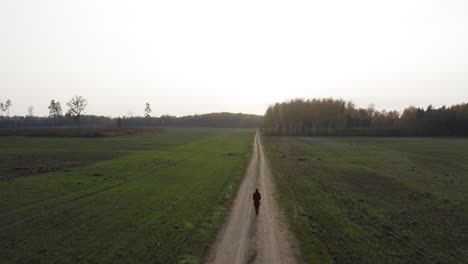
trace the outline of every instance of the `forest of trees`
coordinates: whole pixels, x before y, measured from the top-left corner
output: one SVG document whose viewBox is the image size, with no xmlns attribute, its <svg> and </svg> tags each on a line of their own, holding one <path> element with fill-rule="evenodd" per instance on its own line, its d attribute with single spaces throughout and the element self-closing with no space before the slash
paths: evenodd
<svg viewBox="0 0 468 264">
<path fill-rule="evenodd" d="M 240 128 L 254 128 L 261 127 L 263 123 L 263 116 L 237 113 L 209 113 L 211 114 L 194 115 L 178 117 L 166 115 L 158 117 L 151 117 L 149 114 L 144 117 L 116 117 L 114 118 L 102 116 L 88 115 L 80 115 L 79 120 L 81 126 L 127 127 L 148 126 L 158 127 L 163 126 L 175 126 L 186 127 L 190 126 L 205 127 Z M 26 116 L 4 116 L 0 118 L 0 128 L 43 127 L 51 127 L 55 126 L 60 127 L 76 125 L 77 119 L 66 115 L 60 115 L 56 107 L 51 107 L 51 113 L 49 117 L 39 117 L 30 115 Z"/>
<path fill-rule="evenodd" d="M 425 109 L 411 106 L 405 109 L 401 114 L 397 111 L 377 111 L 372 105 L 367 108 L 358 108 L 353 103 L 342 100 L 328 98 L 326 99 L 313 99 L 309 100 L 297 99 L 275 104 L 268 108 L 264 117 L 264 132 L 270 135 L 317 135 L 324 136 L 328 135 L 347 136 L 468 136 L 468 104 L 464 103 L 451 106 L 436 108 L 429 106 Z"/>
<path fill-rule="evenodd" d="M 74 96 L 67 104 L 69 110 L 63 116 L 60 102 L 52 100 L 49 107 L 49 117 L 43 117 L 33 116 L 32 107 L 27 116 L 9 116 L 9 110 L 12 105 L 10 99 L 1 104 L 0 128 L 51 127 L 58 127 L 73 126 L 129 127 L 148 126 L 152 127 L 177 126 L 240 128 L 252 128 L 263 127 L 266 134 L 271 135 L 289 135 L 324 136 L 328 135 L 345 136 L 468 136 L 468 104 L 464 103 L 446 107 L 435 108 L 430 105 L 426 109 L 410 106 L 401 113 L 397 111 L 377 111 L 373 105 L 366 108 L 358 108 L 351 102 L 333 98 L 303 100 L 297 99 L 275 104 L 269 107 L 264 116 L 236 113 L 215 113 L 177 117 L 168 115 L 157 117 L 152 117 L 150 103 L 145 104 L 144 116 L 138 117 L 110 117 L 82 114 L 88 101 L 80 96 Z"/>
<path fill-rule="evenodd" d="M 45 117 L 38 117 L 33 114 L 33 106 L 28 106 L 28 115 L 24 116 L 14 116 L 10 117 L 9 112 L 12 105 L 10 98 L 4 103 L 0 101 L 0 128 L 18 128 L 51 127 L 84 126 L 91 127 L 132 127 L 149 126 L 153 127 L 170 126 L 214 127 L 227 128 L 257 128 L 262 126 L 263 122 L 263 116 L 249 114 L 221 112 L 198 115 L 193 115 L 178 117 L 166 115 L 158 117 L 151 117 L 151 103 L 145 102 L 144 117 L 110 117 L 91 115 L 85 115 L 84 112 L 88 104 L 86 97 L 76 95 L 69 100 L 65 105 L 69 108 L 64 115 L 62 109 L 60 102 L 52 99 L 48 107 L 49 111 L 49 116 Z"/>
</svg>

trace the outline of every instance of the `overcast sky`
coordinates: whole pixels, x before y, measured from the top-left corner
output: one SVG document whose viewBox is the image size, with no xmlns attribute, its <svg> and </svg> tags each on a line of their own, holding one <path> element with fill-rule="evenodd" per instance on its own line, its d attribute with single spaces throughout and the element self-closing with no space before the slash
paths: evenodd
<svg viewBox="0 0 468 264">
<path fill-rule="evenodd" d="M 437 106 L 468 102 L 468 0 L 433 0 L 351 1 L 347 0 L 307 1 L 239 1 L 180 1 L 176 0 L 166 1 L 28 0 L 1 0 L 0 8 L 0 100 L 12 99 L 12 114 L 26 115 L 28 105 L 33 105 L 35 115 L 45 115 L 51 99 L 59 100 L 64 108 L 65 102 L 74 95 L 82 95 L 90 101 L 86 113 L 113 116 L 125 115 L 130 111 L 137 115 L 143 115 L 145 101 L 152 105 L 154 115 L 168 114 L 175 115 L 226 111 L 263 114 L 269 104 L 292 98 L 334 97 L 350 100 L 363 107 L 373 102 L 377 109 L 401 109 L 409 105 L 424 106 L 431 104 Z"/>
</svg>

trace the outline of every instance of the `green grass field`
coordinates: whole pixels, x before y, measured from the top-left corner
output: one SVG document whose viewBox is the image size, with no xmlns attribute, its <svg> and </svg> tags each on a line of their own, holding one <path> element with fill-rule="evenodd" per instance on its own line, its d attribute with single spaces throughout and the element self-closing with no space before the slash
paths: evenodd
<svg viewBox="0 0 468 264">
<path fill-rule="evenodd" d="M 159 134 L 105 138 L 36 138 L 14 137 L 0 138 L 1 152 L 0 211 L 0 263 L 155 263 L 200 262 L 206 253 L 226 215 L 249 158 L 254 130 L 232 129 L 166 129 Z"/>
<path fill-rule="evenodd" d="M 278 187 L 280 205 L 287 214 L 292 229 L 297 238 L 302 254 L 302 261 L 309 263 L 466 263 L 468 256 L 468 139 L 374 138 L 310 138 L 288 137 L 266 137 L 264 141 Z"/>
</svg>

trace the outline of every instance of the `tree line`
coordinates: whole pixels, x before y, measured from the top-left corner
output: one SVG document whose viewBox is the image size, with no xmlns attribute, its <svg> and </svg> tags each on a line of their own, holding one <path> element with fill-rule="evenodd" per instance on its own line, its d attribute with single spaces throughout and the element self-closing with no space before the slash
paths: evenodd
<svg viewBox="0 0 468 264">
<path fill-rule="evenodd" d="M 397 111 L 377 111 L 373 105 L 366 108 L 360 108 L 351 102 L 339 99 L 326 98 L 322 99 L 296 99 L 274 104 L 267 108 L 264 118 L 264 130 L 267 135 L 292 135 L 311 136 L 315 135 L 322 136 L 330 135 L 343 136 L 468 136 L 468 104 L 464 103 L 453 105 L 449 107 L 444 106 L 436 108 L 431 105 L 425 109 L 412 106 L 405 108 L 401 114 Z"/>
<path fill-rule="evenodd" d="M 84 112 L 88 104 L 87 99 L 81 96 L 75 96 L 66 103 L 68 110 L 64 115 L 60 101 L 52 99 L 48 108 L 50 114 L 46 117 L 38 117 L 33 115 L 33 106 L 28 107 L 28 116 L 9 116 L 9 109 L 12 104 L 10 100 L 0 104 L 1 115 L 0 116 L 0 128 L 42 127 L 88 126 L 122 127 L 155 126 L 189 126 L 231 128 L 255 128 L 260 127 L 263 123 L 263 116 L 238 113 L 214 113 L 198 115 L 191 115 L 179 117 L 167 115 L 156 117 L 151 116 L 151 105 L 147 102 L 144 107 L 144 116 L 140 117 L 110 117 L 91 115 L 85 115 Z"/>
<path fill-rule="evenodd" d="M 163 115 L 159 117 L 111 117 L 91 115 L 81 115 L 80 120 L 80 126 L 87 126 L 118 127 L 123 128 L 144 126 L 155 127 L 204 127 L 227 128 L 257 128 L 263 126 L 263 117 L 258 115 L 254 115 L 238 113 L 209 113 L 211 114 L 192 115 L 179 117 L 167 115 Z M 64 116 L 50 117 L 24 116 L 14 116 L 12 117 L 3 117 L 0 121 L 0 128 L 51 127 L 58 127 L 77 126 L 75 121 Z"/>
<path fill-rule="evenodd" d="M 65 116 L 68 119 L 73 120 L 79 127 L 81 116 L 85 109 L 87 105 L 87 99 L 81 96 L 73 96 L 66 104 L 69 108 Z M 32 105 L 28 107 L 28 118 L 21 118 L 21 116 L 17 116 L 10 118 L 9 111 L 12 104 L 11 100 L 9 99 L 4 103 L 0 101 L 0 120 L 3 121 L 6 119 L 6 123 L 10 123 L 18 119 L 33 119 L 33 112 L 34 108 Z M 49 117 L 53 119 L 55 126 L 57 119 L 62 118 L 62 108 L 60 102 L 56 102 L 53 98 L 48 108 L 49 110 Z M 6 114 L 6 116 L 3 115 Z"/>
</svg>

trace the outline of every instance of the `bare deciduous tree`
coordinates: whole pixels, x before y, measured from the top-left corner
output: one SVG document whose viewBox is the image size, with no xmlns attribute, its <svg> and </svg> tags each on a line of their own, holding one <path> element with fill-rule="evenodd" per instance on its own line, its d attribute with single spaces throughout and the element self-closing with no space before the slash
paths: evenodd
<svg viewBox="0 0 468 264">
<path fill-rule="evenodd" d="M 8 118 L 9 116 L 9 112 L 10 108 L 12 105 L 11 101 L 9 98 L 5 103 L 4 108 L 5 106 L 5 110 L 7 113 Z"/>
<path fill-rule="evenodd" d="M 9 98 L 5 103 L 1 102 L 0 103 L 0 117 L 3 117 L 3 113 L 6 112 L 7 116 L 9 116 L 9 110 L 12 105 L 11 101 Z"/>
<path fill-rule="evenodd" d="M 150 112 L 151 114 L 151 110 L 152 111 L 149 103 L 147 102 L 145 106 L 145 111 L 144 109 L 145 114 L 144 115 L 146 120 L 146 124 L 147 126 L 149 125 L 149 121 L 151 117 Z"/>
<path fill-rule="evenodd" d="M 81 116 L 85 109 L 87 105 L 87 99 L 81 96 L 75 96 L 66 104 L 69 108 L 69 109 L 67 113 L 77 124 L 79 128 L 80 124 L 80 120 Z"/>
<path fill-rule="evenodd" d="M 48 106 L 49 112 L 49 117 L 52 117 L 54 120 L 54 127 L 56 126 L 56 122 L 59 117 L 62 116 L 62 109 L 59 101 L 55 102 L 55 100 L 52 100 L 49 107 Z"/>
<path fill-rule="evenodd" d="M 151 109 L 150 104 L 147 102 L 145 106 L 145 111 L 144 109 L 145 115 L 144 114 L 145 118 L 150 118 L 151 116 L 150 114 L 152 110 Z"/>
<path fill-rule="evenodd" d="M 151 116 L 151 107 L 149 103 L 146 103 L 145 108 L 145 116 L 146 118 L 150 118 Z"/>
</svg>

